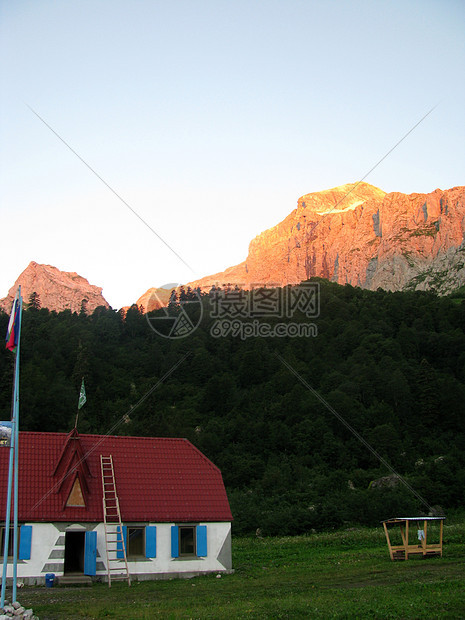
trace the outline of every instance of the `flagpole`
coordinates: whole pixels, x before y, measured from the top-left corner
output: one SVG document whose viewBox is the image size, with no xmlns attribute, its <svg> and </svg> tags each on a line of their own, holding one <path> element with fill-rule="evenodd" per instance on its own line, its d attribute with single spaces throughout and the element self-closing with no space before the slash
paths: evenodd
<svg viewBox="0 0 465 620">
<path fill-rule="evenodd" d="M 18 413 L 19 393 L 18 389 L 19 383 L 19 340 L 20 336 L 18 331 L 18 340 L 16 349 L 15 366 L 15 373 L 13 395 L 12 426 L 11 441 L 10 448 L 6 514 L 5 519 L 5 526 L 4 547 L 2 581 L 0 603 L 0 607 L 4 607 L 7 576 L 8 553 L 10 528 L 11 506 L 11 498 L 13 483 L 14 457 L 16 456 L 16 446 L 18 435 L 17 429 L 18 425 L 17 415 Z M 21 291 L 20 286 L 12 308 L 12 316 L 16 316 L 16 302 L 18 299 L 19 309 L 18 327 L 20 329 L 22 304 Z M 15 509 L 16 517 L 16 526 L 13 533 L 17 535 L 17 509 Z M 13 328 L 14 322 L 10 317 L 9 329 Z M 15 503 L 16 505 L 17 492 L 15 494 Z M 6 348 L 11 344 L 9 341 Z"/>
<path fill-rule="evenodd" d="M 17 590 L 17 571 L 18 549 L 18 540 L 19 536 L 18 525 L 18 506 L 19 494 L 18 490 L 19 468 L 19 382 L 20 350 L 21 331 L 22 311 L 22 305 L 21 286 L 19 286 L 19 312 L 18 337 L 15 366 L 15 388 L 16 396 L 15 401 L 16 413 L 15 418 L 16 420 L 14 429 L 15 435 L 14 466 L 14 541 L 13 564 L 13 581 L 12 602 L 16 602 Z"/>
<path fill-rule="evenodd" d="M 13 466 L 14 464 L 13 459 L 15 435 L 15 422 L 13 417 L 9 462 L 8 486 L 7 493 L 7 503 L 5 520 L 4 539 L 3 567 L 1 592 L 0 607 L 3 608 L 5 600 L 5 594 L 7 575 L 8 552 L 10 527 L 11 503 L 12 482 Z M 13 403 L 13 409 L 14 407 L 14 401 Z"/>
</svg>

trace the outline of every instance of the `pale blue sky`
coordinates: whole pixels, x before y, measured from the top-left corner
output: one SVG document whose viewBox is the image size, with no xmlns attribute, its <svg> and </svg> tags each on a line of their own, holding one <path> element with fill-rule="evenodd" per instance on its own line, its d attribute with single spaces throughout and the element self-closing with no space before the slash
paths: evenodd
<svg viewBox="0 0 465 620">
<path fill-rule="evenodd" d="M 103 294 L 114 308 L 134 302 L 148 287 L 176 281 L 185 282 L 218 271 L 245 259 L 250 239 L 282 220 L 295 206 L 300 195 L 359 180 L 426 112 L 440 104 L 366 180 L 386 191 L 423 192 L 465 184 L 464 165 L 465 125 L 465 4 L 462 0 L 382 1 L 213 0 L 91 1 L 0 1 L 0 225 L 3 233 L 0 251 L 0 298 L 31 260 L 76 272 L 104 288 Z M 41 122 L 26 106 L 30 106 L 181 255 L 193 271 L 176 258 Z"/>
</svg>

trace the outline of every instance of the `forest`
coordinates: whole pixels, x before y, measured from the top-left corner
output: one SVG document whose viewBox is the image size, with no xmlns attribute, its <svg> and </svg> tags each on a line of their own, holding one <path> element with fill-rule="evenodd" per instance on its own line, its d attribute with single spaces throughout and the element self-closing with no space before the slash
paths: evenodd
<svg viewBox="0 0 465 620">
<path fill-rule="evenodd" d="M 20 410 L 22 430 L 69 432 L 74 426 L 81 382 L 84 376 L 87 400 L 79 415 L 79 433 L 186 437 L 221 469 L 234 516 L 233 532 L 237 534 L 289 535 L 356 525 L 372 525 L 400 513 L 447 513 L 463 507 L 465 483 L 465 291 L 461 289 L 444 298 L 432 292 L 401 292 L 371 291 L 314 278 L 318 293 L 318 310 L 312 317 L 313 333 L 306 335 L 260 336 L 241 337 L 234 330 L 221 334 L 212 293 L 199 295 L 189 290 L 170 302 L 171 312 L 181 312 L 185 299 L 199 299 L 190 306 L 190 321 L 196 328 L 182 338 L 165 338 L 153 326 L 162 309 L 145 315 L 135 305 L 125 312 L 101 307 L 88 316 L 84 303 L 81 313 L 55 312 L 41 307 L 38 294 L 25 301 L 21 337 Z M 0 414 L 5 421 L 10 418 L 14 357 L 2 347 L 0 351 Z M 266 316 L 253 320 L 272 326 L 280 323 L 309 324 L 309 315 L 297 308 L 291 317 Z M 6 333 L 9 316 L 0 311 L 0 333 Z M 236 304 L 235 324 L 252 320 L 241 315 Z M 253 293 L 231 291 L 244 302 Z M 391 473 L 397 471 L 410 489 Z"/>
</svg>

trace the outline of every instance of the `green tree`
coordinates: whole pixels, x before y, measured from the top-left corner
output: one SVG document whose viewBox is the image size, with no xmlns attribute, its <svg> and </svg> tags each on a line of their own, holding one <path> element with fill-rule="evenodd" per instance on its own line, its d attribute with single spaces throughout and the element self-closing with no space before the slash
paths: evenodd
<svg viewBox="0 0 465 620">
<path fill-rule="evenodd" d="M 29 299 L 28 308 L 31 310 L 39 310 L 41 307 L 40 295 L 36 292 L 34 291 L 29 295 Z"/>
</svg>

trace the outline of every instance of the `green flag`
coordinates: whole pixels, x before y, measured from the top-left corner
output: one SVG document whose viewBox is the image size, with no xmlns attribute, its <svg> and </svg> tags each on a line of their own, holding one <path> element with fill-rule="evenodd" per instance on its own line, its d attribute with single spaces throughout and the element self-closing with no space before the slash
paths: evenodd
<svg viewBox="0 0 465 620">
<path fill-rule="evenodd" d="M 86 402 L 86 396 L 84 383 L 84 379 L 82 379 L 82 383 L 80 393 L 78 405 L 78 411 Z"/>
</svg>

